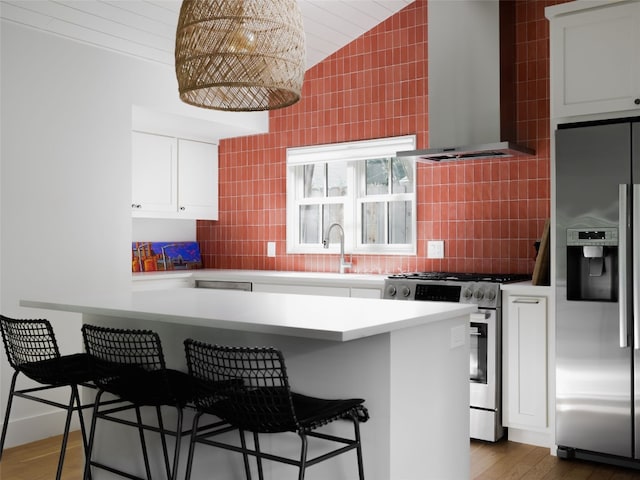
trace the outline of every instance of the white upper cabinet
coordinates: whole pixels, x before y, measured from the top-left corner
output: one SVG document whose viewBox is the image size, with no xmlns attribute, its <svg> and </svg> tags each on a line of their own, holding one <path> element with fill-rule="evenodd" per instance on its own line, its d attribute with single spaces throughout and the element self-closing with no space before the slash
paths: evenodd
<svg viewBox="0 0 640 480">
<path fill-rule="evenodd" d="M 187 140 L 178 139 L 178 209 L 181 217 L 216 220 L 218 216 L 218 145 Z"/>
<path fill-rule="evenodd" d="M 132 132 L 132 215 L 136 217 L 202 219 L 218 220 L 218 145 L 139 132 Z"/>
<path fill-rule="evenodd" d="M 551 100 L 551 117 L 556 118 L 633 110 L 640 110 L 640 1 L 602 2 L 598 1 L 582 2 L 577 1 L 546 8 L 546 15 L 550 22 Z"/>
<path fill-rule="evenodd" d="M 135 216 L 152 216 L 156 214 L 164 214 L 177 211 L 177 139 L 169 137 L 136 132 L 132 132 L 132 208 Z"/>
</svg>

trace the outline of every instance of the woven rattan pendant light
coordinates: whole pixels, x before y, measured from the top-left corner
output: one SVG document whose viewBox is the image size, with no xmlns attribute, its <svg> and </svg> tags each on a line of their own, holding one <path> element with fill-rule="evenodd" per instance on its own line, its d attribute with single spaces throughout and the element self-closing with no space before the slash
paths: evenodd
<svg viewBox="0 0 640 480">
<path fill-rule="evenodd" d="M 184 0 L 181 7 L 176 34 L 175 65 L 180 97 L 186 103 L 200 107 L 230 111 L 249 111 L 270 110 L 289 106 L 299 100 L 305 69 L 305 40 L 301 14 L 296 0 Z"/>
</svg>

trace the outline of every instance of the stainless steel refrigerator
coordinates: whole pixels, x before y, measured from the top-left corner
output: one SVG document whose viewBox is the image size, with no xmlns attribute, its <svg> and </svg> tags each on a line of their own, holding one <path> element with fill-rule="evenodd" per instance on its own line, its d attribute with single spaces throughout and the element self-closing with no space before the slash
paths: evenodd
<svg viewBox="0 0 640 480">
<path fill-rule="evenodd" d="M 560 457 L 574 457 L 640 467 L 640 432 L 640 196 L 640 117 L 612 121 L 560 125 L 555 133 L 556 149 L 556 441 Z"/>
</svg>

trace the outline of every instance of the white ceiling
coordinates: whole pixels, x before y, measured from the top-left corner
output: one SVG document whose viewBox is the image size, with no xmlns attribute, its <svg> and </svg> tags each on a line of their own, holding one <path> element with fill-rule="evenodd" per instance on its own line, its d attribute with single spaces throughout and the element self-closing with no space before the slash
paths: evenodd
<svg viewBox="0 0 640 480">
<path fill-rule="evenodd" d="M 181 0 L 0 0 L 0 18 L 104 48 L 173 66 L 175 33 Z M 307 44 L 307 68 L 318 63 L 412 2 L 414 0 L 298 0 L 303 15 Z"/>
</svg>

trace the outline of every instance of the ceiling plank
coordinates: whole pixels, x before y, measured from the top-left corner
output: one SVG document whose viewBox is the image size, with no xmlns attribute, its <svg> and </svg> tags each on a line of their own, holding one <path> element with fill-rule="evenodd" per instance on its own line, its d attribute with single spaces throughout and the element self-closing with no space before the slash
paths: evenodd
<svg viewBox="0 0 640 480">
<path fill-rule="evenodd" d="M 173 66 L 174 61 L 175 35 L 181 0 L 1 0 L 0 17 L 6 20 L 104 48 Z M 298 0 L 302 12 L 307 44 L 307 69 L 334 53 L 413 1 L 409 0 Z"/>
</svg>

